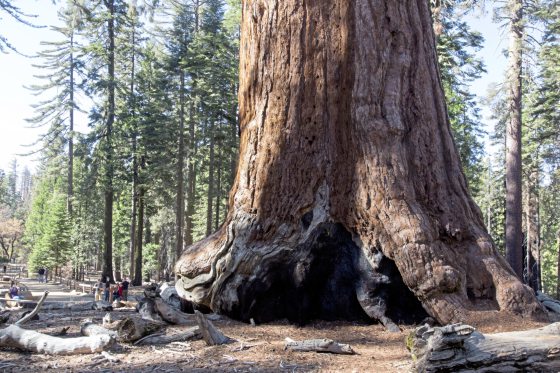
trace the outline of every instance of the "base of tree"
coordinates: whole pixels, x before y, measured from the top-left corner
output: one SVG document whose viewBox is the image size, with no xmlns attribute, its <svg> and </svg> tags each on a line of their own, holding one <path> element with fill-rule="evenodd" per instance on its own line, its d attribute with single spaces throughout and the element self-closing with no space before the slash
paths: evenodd
<svg viewBox="0 0 560 373">
<path fill-rule="evenodd" d="M 243 276 L 226 286 L 234 286 L 234 291 L 226 291 L 214 298 L 212 304 L 201 303 L 210 307 L 213 311 L 247 322 L 253 319 L 257 324 L 285 318 L 294 323 L 303 324 L 315 319 L 328 320 L 346 320 L 366 322 L 378 320 L 389 327 L 394 327 L 391 321 L 398 323 L 410 324 L 419 322 L 428 316 L 421 303 L 404 283 L 395 263 L 379 251 L 374 255 L 375 262 L 369 261 L 353 240 L 351 235 L 340 223 L 322 223 L 310 230 L 304 241 L 291 250 L 276 250 L 265 257 L 256 256 L 262 261 L 252 269 L 251 276 Z M 185 281 L 180 279 L 177 285 L 178 293 L 190 301 L 193 295 L 185 292 Z"/>
</svg>

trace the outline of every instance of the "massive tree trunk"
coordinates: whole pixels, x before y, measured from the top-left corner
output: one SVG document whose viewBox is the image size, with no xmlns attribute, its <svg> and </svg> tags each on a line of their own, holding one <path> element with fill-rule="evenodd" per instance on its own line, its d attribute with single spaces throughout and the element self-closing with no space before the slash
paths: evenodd
<svg viewBox="0 0 560 373">
<path fill-rule="evenodd" d="M 392 321 L 413 321 L 425 315 L 424 310 L 442 322 L 467 319 L 480 310 L 497 309 L 535 315 L 543 312 L 529 288 L 524 286 L 496 250 L 486 230 L 479 210 L 470 197 L 451 134 L 436 62 L 435 44 L 428 4 L 425 0 L 314 0 L 302 2 L 294 0 L 244 0 L 243 7 L 239 94 L 241 135 L 240 158 L 226 221 L 218 232 L 185 250 L 176 267 L 178 292 L 184 298 L 239 319 L 262 321 L 285 317 L 300 323 L 312 318 L 333 319 L 364 319 L 372 316 L 391 327 Z"/>
<path fill-rule="evenodd" d="M 523 29 L 523 0 L 509 0 L 508 5 L 510 12 L 510 33 L 508 83 L 508 103 L 510 115 L 506 128 L 506 234 L 505 240 L 507 260 L 519 278 L 523 279 L 522 218 L 522 99 L 522 51 Z"/>
</svg>

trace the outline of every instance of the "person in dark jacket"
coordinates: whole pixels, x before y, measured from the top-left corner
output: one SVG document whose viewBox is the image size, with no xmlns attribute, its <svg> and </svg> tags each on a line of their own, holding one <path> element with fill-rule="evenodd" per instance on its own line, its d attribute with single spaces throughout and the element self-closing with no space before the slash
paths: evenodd
<svg viewBox="0 0 560 373">
<path fill-rule="evenodd" d="M 129 300 L 127 298 L 128 294 L 129 282 L 128 277 L 125 277 L 124 281 L 122 283 L 122 299 L 125 301 Z"/>
<path fill-rule="evenodd" d="M 110 292 L 111 286 L 110 279 L 111 278 L 107 277 L 105 282 L 104 293 L 104 300 L 107 302 L 109 302 L 110 298 Z"/>
</svg>

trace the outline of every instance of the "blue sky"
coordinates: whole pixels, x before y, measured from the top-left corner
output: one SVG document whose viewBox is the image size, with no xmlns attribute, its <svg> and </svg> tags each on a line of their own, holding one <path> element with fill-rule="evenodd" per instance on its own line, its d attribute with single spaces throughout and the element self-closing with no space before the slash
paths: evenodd
<svg viewBox="0 0 560 373">
<path fill-rule="evenodd" d="M 0 169 L 7 170 L 12 159 L 19 154 L 28 152 L 29 148 L 23 145 L 33 143 L 44 129 L 29 129 L 25 119 L 33 116 L 33 110 L 31 105 L 39 99 L 23 86 L 34 84 L 38 81 L 32 76 L 39 72 L 32 66 L 36 61 L 11 52 L 7 54 L 0 54 Z M 480 55 L 486 63 L 487 73 L 472 84 L 471 91 L 480 96 L 484 96 L 490 83 L 502 80 L 507 61 L 503 55 L 503 50 L 507 45 L 502 32 L 497 25 L 493 23 L 489 15 L 479 19 L 476 15 L 470 15 L 465 18 L 473 29 L 480 31 L 485 38 L 485 45 Z M 13 21 L 0 12 L 0 34 L 6 36 L 22 53 L 31 55 L 42 49 L 40 42 L 44 40 L 56 40 L 57 34 L 46 28 L 34 29 Z M 52 25 L 57 23 L 57 6 L 53 5 L 51 0 L 13 0 L 14 4 L 22 8 L 25 12 L 40 15 L 33 23 L 44 25 Z M 18 164 L 34 168 L 33 156 L 29 157 L 18 157 Z M 490 131 L 492 123 L 488 119 L 489 111 L 481 105 L 483 120 Z M 85 127 L 86 123 L 77 123 L 78 128 Z M 77 120 L 83 122 L 87 119 L 82 116 Z"/>
</svg>

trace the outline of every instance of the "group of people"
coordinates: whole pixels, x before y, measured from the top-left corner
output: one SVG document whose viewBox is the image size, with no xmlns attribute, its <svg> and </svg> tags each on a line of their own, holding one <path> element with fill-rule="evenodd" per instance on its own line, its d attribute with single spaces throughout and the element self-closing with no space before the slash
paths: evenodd
<svg viewBox="0 0 560 373">
<path fill-rule="evenodd" d="M 110 278 L 108 276 L 105 281 L 101 277 L 94 287 L 95 297 L 96 301 L 100 300 L 103 295 L 103 300 L 107 302 L 111 302 L 117 300 L 121 300 L 126 301 L 128 297 L 129 280 L 125 277 L 124 281 L 111 284 Z"/>
</svg>

